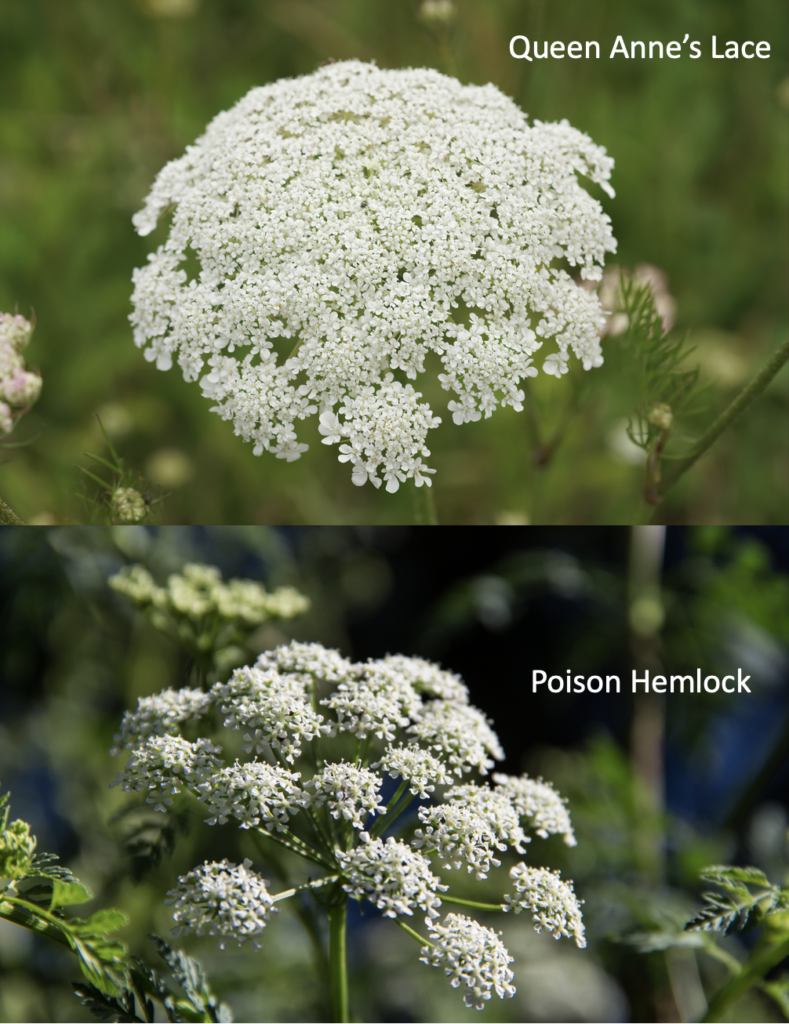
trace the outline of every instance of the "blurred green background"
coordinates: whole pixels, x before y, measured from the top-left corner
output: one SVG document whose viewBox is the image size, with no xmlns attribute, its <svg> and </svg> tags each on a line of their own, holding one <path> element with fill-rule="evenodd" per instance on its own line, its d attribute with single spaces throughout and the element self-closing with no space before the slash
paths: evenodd
<svg viewBox="0 0 789 1024">
<path fill-rule="evenodd" d="M 393 495 L 351 485 L 349 469 L 321 444 L 314 422 L 303 429 L 311 450 L 296 464 L 254 455 L 176 370 L 160 374 L 134 348 L 128 319 L 132 271 L 165 234 L 138 239 L 129 222 L 163 163 L 181 154 L 216 113 L 233 105 L 253 86 L 312 71 L 327 57 L 373 59 L 384 68 L 427 65 L 454 71 L 464 83 L 493 82 L 538 120 L 569 119 L 616 159 L 613 201 L 590 185 L 612 218 L 622 266 L 651 263 L 664 270 L 677 303 L 677 329 L 690 329 L 704 380 L 716 383 L 703 410 L 678 425 L 678 447 L 698 433 L 762 364 L 787 333 L 787 7 L 783 0 L 461 0 L 447 40 L 420 20 L 418 0 L 391 3 L 346 0 L 0 0 L 0 309 L 37 315 L 38 327 L 26 356 L 44 375 L 44 395 L 13 436 L 31 444 L 1 453 L 0 493 L 25 520 L 44 523 L 86 520 L 79 464 L 84 450 L 106 455 L 95 412 L 146 490 L 168 495 L 161 506 L 164 523 L 394 523 L 410 521 L 409 490 Z M 439 516 L 444 523 L 630 523 L 642 515 L 641 470 L 620 440 L 634 400 L 628 354 L 615 339 L 605 342 L 605 367 L 582 375 L 585 394 L 549 467 L 535 467 L 525 415 L 503 409 L 487 421 L 455 427 L 446 411 L 447 394 L 423 378 L 418 385 L 445 421 L 431 439 Z M 785 367 L 761 400 L 672 493 L 658 514 L 667 522 L 785 522 L 787 502 L 787 376 Z M 601 60 L 514 61 L 508 42 L 517 33 L 539 40 L 598 40 Z M 635 60 L 608 57 L 615 38 L 680 42 L 686 35 L 702 44 L 702 58 Z M 540 373 L 534 388 L 545 435 L 563 421 L 573 386 Z M 719 41 L 769 41 L 770 59 L 712 60 L 711 36 Z"/>
</svg>

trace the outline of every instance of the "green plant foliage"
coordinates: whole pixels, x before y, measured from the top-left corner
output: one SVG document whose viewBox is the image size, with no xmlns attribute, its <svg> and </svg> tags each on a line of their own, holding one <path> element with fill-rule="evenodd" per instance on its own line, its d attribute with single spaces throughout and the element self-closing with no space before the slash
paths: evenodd
<svg viewBox="0 0 789 1024">
<path fill-rule="evenodd" d="M 727 935 L 736 932 L 746 932 L 757 926 L 767 916 L 789 910 L 789 889 L 771 885 L 765 874 L 757 868 L 717 867 L 713 866 L 705 869 L 701 874 L 701 880 L 715 884 L 725 890 L 725 894 L 709 892 L 702 894 L 706 904 L 700 913 L 686 925 L 686 930 L 720 931 Z"/>
</svg>

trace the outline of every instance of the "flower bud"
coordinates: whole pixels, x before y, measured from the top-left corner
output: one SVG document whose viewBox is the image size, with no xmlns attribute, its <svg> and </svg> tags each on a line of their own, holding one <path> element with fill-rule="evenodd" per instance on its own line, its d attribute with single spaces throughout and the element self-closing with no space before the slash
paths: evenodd
<svg viewBox="0 0 789 1024">
<path fill-rule="evenodd" d="M 10 404 L 18 407 L 27 408 L 36 402 L 40 394 L 42 385 L 42 378 L 36 373 L 17 367 L 9 376 L 0 381 L 0 398 L 4 399 Z"/>
<path fill-rule="evenodd" d="M 448 24 L 454 21 L 457 12 L 454 0 L 422 0 L 418 14 L 419 19 L 428 24 Z"/>
<path fill-rule="evenodd" d="M 136 490 L 132 488 L 117 488 L 113 494 L 111 509 L 113 516 L 122 522 L 129 523 L 140 522 L 147 514 L 148 508 L 142 495 Z"/>
<path fill-rule="evenodd" d="M 23 361 L 12 344 L 8 341 L 0 340 L 0 379 L 10 375 L 13 371 L 22 365 Z"/>
<path fill-rule="evenodd" d="M 673 420 L 673 413 L 670 405 L 663 403 L 654 403 L 650 409 L 647 418 L 650 423 L 662 430 L 670 430 Z"/>
<path fill-rule="evenodd" d="M 34 324 L 19 314 L 14 315 L 6 313 L 0 313 L 0 343 L 7 342 L 18 352 L 22 351 L 28 343 L 32 334 Z"/>
</svg>

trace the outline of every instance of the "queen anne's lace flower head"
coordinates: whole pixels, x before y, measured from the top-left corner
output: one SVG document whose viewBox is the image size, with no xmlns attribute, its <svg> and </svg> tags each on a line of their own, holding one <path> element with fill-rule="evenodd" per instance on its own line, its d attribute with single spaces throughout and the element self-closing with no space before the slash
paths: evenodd
<svg viewBox="0 0 789 1024">
<path fill-rule="evenodd" d="M 580 949 L 586 946 L 585 931 L 581 915 L 580 905 L 574 893 L 572 883 L 563 881 L 559 873 L 542 868 L 527 867 L 522 861 L 511 869 L 510 876 L 515 882 L 516 898 L 507 895 L 503 907 L 504 911 L 513 910 L 517 914 L 524 910 L 531 910 L 538 933 L 544 926 L 557 940 L 563 936 L 574 938 Z"/>
<path fill-rule="evenodd" d="M 165 209 L 174 209 L 169 238 L 134 275 L 134 342 L 164 371 L 176 357 L 187 380 L 195 380 L 239 436 L 282 458 L 293 461 L 308 447 L 296 438 L 295 423 L 317 413 L 324 444 L 339 444 L 340 460 L 351 464 L 353 483 L 371 482 L 393 492 L 405 478 L 430 485 L 426 433 L 440 422 L 412 385 L 431 351 L 443 362 L 440 384 L 454 395 L 448 408 L 457 424 L 489 416 L 499 403 L 522 409 L 521 379 L 537 374 L 531 360 L 548 337 L 559 347 L 543 364 L 548 373 L 564 374 L 571 350 L 587 369 L 602 364 L 598 330 L 603 322 L 599 300 L 553 264 L 562 258 L 588 279 L 599 279 L 606 251 L 616 250 L 609 219 L 577 180 L 584 175 L 610 192 L 611 157 L 569 124 L 528 123 L 525 113 L 493 86 L 466 86 L 431 69 L 385 70 L 353 60 L 330 64 L 307 76 L 254 89 L 231 110 L 218 115 L 197 142 L 160 172 L 142 210 L 133 219 L 139 234 L 148 235 Z M 191 281 L 184 266 L 189 251 L 197 255 L 202 269 Z"/>
<path fill-rule="evenodd" d="M 385 842 L 378 838 L 371 840 L 366 833 L 362 833 L 360 845 L 346 852 L 337 851 L 336 855 L 341 864 L 346 880 L 342 887 L 349 895 L 365 898 L 375 905 L 386 917 L 394 918 L 398 915 L 412 915 L 415 907 L 426 913 L 428 921 L 439 916 L 436 908 L 442 904 L 436 892 L 447 890 L 430 869 L 430 863 L 423 855 L 406 844 L 389 837 Z"/>
<path fill-rule="evenodd" d="M 227 861 L 206 863 L 178 879 L 179 885 L 167 894 L 166 905 L 174 905 L 173 917 L 177 924 L 173 934 L 193 932 L 198 935 L 221 936 L 220 948 L 225 949 L 227 937 L 233 937 L 241 947 L 247 939 L 252 939 L 253 948 L 257 949 L 261 946 L 255 939 L 265 928 L 271 915 L 278 911 L 263 879 L 250 870 L 252 863 L 248 858 L 242 865 L 234 865 Z"/>
<path fill-rule="evenodd" d="M 441 924 L 433 923 L 430 928 L 430 936 L 435 945 L 422 948 L 421 961 L 432 966 L 443 967 L 452 987 L 464 986 L 464 1002 L 469 1008 L 483 1009 L 485 1001 L 491 999 L 491 989 L 501 998 L 512 997 L 516 992 L 511 983 L 514 975 L 508 965 L 513 961 L 497 933 L 464 915 L 449 913 Z"/>
</svg>

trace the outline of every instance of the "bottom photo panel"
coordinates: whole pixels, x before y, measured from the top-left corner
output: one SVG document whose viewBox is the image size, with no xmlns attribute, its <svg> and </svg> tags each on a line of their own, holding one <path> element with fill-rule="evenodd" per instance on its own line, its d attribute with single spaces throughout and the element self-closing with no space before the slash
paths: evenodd
<svg viewBox="0 0 789 1024">
<path fill-rule="evenodd" d="M 103 1021 L 660 1022 L 789 1020 L 789 530 L 781 527 L 484 528 L 366 527 L 6 527 L 0 528 L 0 1022 Z"/>
</svg>

